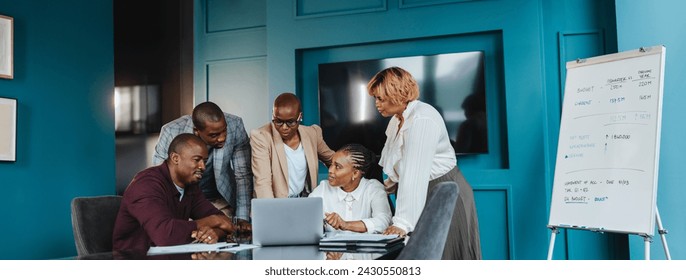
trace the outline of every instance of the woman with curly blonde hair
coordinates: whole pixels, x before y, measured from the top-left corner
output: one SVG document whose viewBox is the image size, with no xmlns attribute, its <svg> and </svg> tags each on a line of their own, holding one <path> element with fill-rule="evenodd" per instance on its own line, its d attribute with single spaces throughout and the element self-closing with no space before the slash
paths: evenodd
<svg viewBox="0 0 686 280">
<path fill-rule="evenodd" d="M 410 73 L 400 67 L 392 67 L 383 70 L 376 74 L 367 85 L 368 93 L 375 98 L 375 105 L 380 114 L 385 117 L 392 117 L 386 129 L 386 140 L 379 163 L 388 177 L 384 183 L 387 192 L 397 192 L 396 210 L 391 225 L 383 233 L 404 235 L 413 231 L 426 202 L 427 195 L 439 182 L 450 181 L 456 182 L 459 187 L 458 199 L 452 218 L 447 240 L 443 254 L 443 259 L 481 259 L 480 237 L 473 192 L 471 187 L 458 168 L 454 150 L 450 142 L 444 120 L 434 107 L 418 100 L 419 89 L 415 80 Z"/>
</svg>

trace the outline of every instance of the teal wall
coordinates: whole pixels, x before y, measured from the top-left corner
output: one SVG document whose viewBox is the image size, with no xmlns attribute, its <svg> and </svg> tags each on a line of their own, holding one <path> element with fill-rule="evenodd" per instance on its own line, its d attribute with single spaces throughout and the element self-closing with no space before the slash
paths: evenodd
<svg viewBox="0 0 686 280">
<path fill-rule="evenodd" d="M 673 258 L 686 259 L 686 223 L 680 222 L 686 212 L 680 204 L 683 193 L 680 164 L 684 154 L 678 145 L 686 132 L 679 125 L 684 96 L 678 93 L 684 85 L 686 40 L 676 30 L 684 30 L 686 24 L 680 12 L 686 7 L 680 0 L 639 1 L 541 0 L 475 1 L 443 0 L 381 0 L 367 1 L 275 0 L 239 2 L 227 0 L 196 0 L 196 36 L 196 102 L 212 98 L 232 103 L 233 95 L 250 94 L 250 106 L 226 104 L 260 114 L 251 119 L 257 124 L 269 119 L 271 100 L 282 91 L 299 91 L 305 101 L 314 98 L 306 83 L 311 60 L 376 55 L 374 50 L 338 52 L 352 47 L 391 45 L 389 53 L 420 52 L 430 49 L 457 50 L 472 43 L 492 50 L 493 76 L 488 83 L 503 119 L 496 121 L 503 147 L 495 154 L 460 158 L 460 165 L 475 188 L 485 259 L 544 259 L 550 231 L 546 228 L 559 123 L 561 89 L 564 85 L 564 61 L 663 43 L 667 48 L 662 134 L 662 152 L 660 163 L 658 204 Z M 18 100 L 17 162 L 0 162 L 0 179 L 4 191 L 0 199 L 0 212 L 6 215 L 0 235 L 0 259 L 50 259 L 75 255 L 68 202 L 75 196 L 114 194 L 113 47 L 112 1 L 67 0 L 63 1 L 34 0 L 26 1 L 0 0 L 0 13 L 15 18 L 15 79 L 0 79 L 0 96 Z M 555 259 L 593 259 L 624 258 L 626 236 L 579 232 L 561 233 L 556 242 Z M 628 242 L 632 259 L 643 259 L 643 240 L 632 235 Z M 652 245 L 651 258 L 665 258 L 658 239 Z"/>
<path fill-rule="evenodd" d="M 266 0 L 235 1 L 231 0 L 194 0 L 195 18 L 194 34 L 195 40 L 194 82 L 196 104 L 209 100 L 217 104 L 225 111 L 242 117 L 247 131 L 260 127 L 271 120 L 271 105 L 272 101 L 266 93 L 267 89 Z"/>
<path fill-rule="evenodd" d="M 686 193 L 683 167 L 686 154 L 683 147 L 686 134 L 683 121 L 686 117 L 684 107 L 686 100 L 684 93 L 686 86 L 686 39 L 683 32 L 686 28 L 683 12 L 686 8 L 686 2 L 678 0 L 635 1 L 629 0 L 616 0 L 617 18 L 617 38 L 619 51 L 636 49 L 645 46 L 664 45 L 666 49 L 662 118 L 661 148 L 659 167 L 657 205 L 663 225 L 668 231 L 666 238 L 672 259 L 686 259 L 686 209 L 682 203 Z M 630 240 L 631 259 L 644 259 L 643 239 L 633 235 Z M 658 234 L 651 245 L 650 259 L 665 259 L 665 253 Z"/>
<path fill-rule="evenodd" d="M 114 73 L 113 68 L 113 31 L 112 0 L 67 0 L 63 1 L 41 0 L 20 1 L 12 0 L 0 0 L 0 14 L 14 17 L 14 80 L 0 79 L 0 96 L 16 98 L 18 102 L 17 129 L 17 162 L 0 162 L 0 183 L 2 190 L 0 197 L 0 212 L 4 215 L 0 234 L 0 259 L 44 259 L 61 258 L 76 255 L 70 217 L 70 200 L 77 196 L 114 194 L 114 125 L 113 102 Z"/>
</svg>

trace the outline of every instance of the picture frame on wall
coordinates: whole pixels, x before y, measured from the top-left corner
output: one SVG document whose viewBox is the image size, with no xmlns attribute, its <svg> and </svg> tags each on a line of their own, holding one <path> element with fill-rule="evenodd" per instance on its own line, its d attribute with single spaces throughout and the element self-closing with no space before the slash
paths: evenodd
<svg viewBox="0 0 686 280">
<path fill-rule="evenodd" d="M 0 97 L 0 161 L 16 161 L 16 143 L 17 103 L 16 99 Z"/>
<path fill-rule="evenodd" d="M 0 15 L 0 78 L 13 79 L 13 29 L 14 19 L 8 16 Z"/>
</svg>

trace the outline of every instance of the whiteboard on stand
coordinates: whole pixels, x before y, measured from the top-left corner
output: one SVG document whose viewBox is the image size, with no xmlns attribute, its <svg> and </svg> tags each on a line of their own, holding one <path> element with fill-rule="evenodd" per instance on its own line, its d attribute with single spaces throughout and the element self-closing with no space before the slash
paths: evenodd
<svg viewBox="0 0 686 280">
<path fill-rule="evenodd" d="M 657 180 L 659 159 L 665 46 L 645 48 L 568 62 L 559 139 L 557 153 L 549 222 L 548 226 L 612 232 L 654 235 L 656 211 Z"/>
</svg>

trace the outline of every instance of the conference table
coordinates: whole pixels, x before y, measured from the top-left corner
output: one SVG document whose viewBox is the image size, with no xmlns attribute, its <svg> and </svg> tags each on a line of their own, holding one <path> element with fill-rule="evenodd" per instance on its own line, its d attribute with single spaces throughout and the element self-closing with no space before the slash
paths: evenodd
<svg viewBox="0 0 686 280">
<path fill-rule="evenodd" d="M 333 250 L 325 248 L 321 248 L 317 245 L 266 246 L 262 247 L 250 246 L 255 248 L 250 248 L 234 252 L 221 251 L 209 252 L 192 252 L 161 254 L 149 255 L 147 251 L 120 251 L 106 252 L 80 256 L 74 258 L 80 260 L 374 260 L 395 259 L 404 247 L 404 244 L 390 248 L 373 252 L 366 251 L 370 248 L 346 248 L 342 250 Z M 250 238 L 248 237 L 238 241 L 242 244 L 250 244 Z"/>
</svg>

